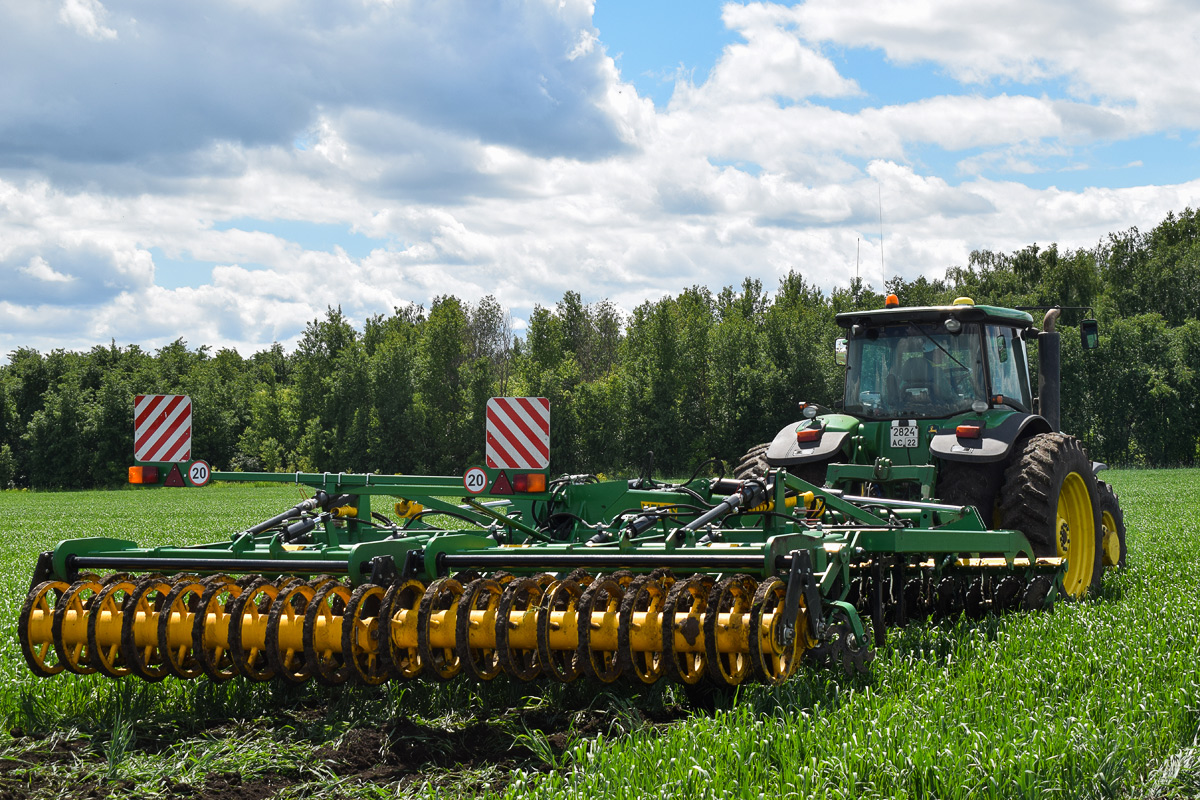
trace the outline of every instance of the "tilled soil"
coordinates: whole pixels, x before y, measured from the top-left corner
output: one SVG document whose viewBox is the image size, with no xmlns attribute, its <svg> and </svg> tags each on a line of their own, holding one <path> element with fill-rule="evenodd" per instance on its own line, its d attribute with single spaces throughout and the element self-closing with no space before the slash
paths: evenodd
<svg viewBox="0 0 1200 800">
<path fill-rule="evenodd" d="M 0 759 L 0 800 L 131 798 L 148 794 L 171 800 L 267 800 L 288 787 L 331 780 L 401 787 L 425 783 L 455 787 L 459 791 L 503 790 L 513 769 L 544 771 L 558 768 L 565 752 L 581 740 L 603 734 L 606 738 L 669 723 L 686 715 L 684 709 L 671 707 L 654 712 L 633 709 L 565 711 L 533 710 L 513 712 L 500 719 L 474 721 L 464 727 L 445 728 L 400 717 L 378 727 L 355 728 L 323 746 L 304 764 L 280 762 L 278 771 L 245 777 L 235 772 L 210 772 L 199 785 L 167 779 L 161 786 L 138 787 L 129 782 L 103 780 L 107 763 L 86 738 L 54 741 L 50 747 L 25 737 L 12 741 L 20 755 Z M 137 742 L 130 752 L 153 753 L 170 745 L 156 739 Z M 532 737 L 539 737 L 536 751 L 529 746 Z"/>
</svg>

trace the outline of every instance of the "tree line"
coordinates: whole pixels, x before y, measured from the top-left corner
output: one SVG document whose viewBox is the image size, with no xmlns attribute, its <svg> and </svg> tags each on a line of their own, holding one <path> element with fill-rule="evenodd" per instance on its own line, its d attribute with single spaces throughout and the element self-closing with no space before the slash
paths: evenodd
<svg viewBox="0 0 1200 800">
<path fill-rule="evenodd" d="M 715 291 L 699 286 L 640 305 L 626 317 L 608 300 L 589 303 L 570 291 L 553 307 L 535 307 L 522 336 L 514 336 L 508 312 L 491 296 L 472 302 L 451 296 L 369 318 L 359 330 L 336 307 L 307 325 L 294 353 L 277 344 L 248 357 L 178 340 L 154 352 L 113 343 L 86 352 L 14 350 L 0 370 L 0 487 L 79 488 L 119 485 L 132 461 L 133 396 L 140 393 L 190 394 L 193 402 L 193 453 L 223 470 L 458 474 L 482 458 L 485 401 L 493 395 L 546 396 L 552 404 L 551 466 L 557 472 L 639 472 L 652 462 L 656 474 L 687 475 L 711 457 L 732 461 L 797 417 L 797 401 L 833 402 L 841 396 L 842 373 L 832 358 L 838 312 L 882 307 L 884 296 L 860 280 L 827 294 L 794 270 L 769 292 L 755 279 Z M 1101 346 L 1092 352 L 1080 349 L 1076 328 L 1084 313 L 1063 316 L 1063 428 L 1085 440 L 1093 458 L 1119 465 L 1169 466 L 1195 464 L 1200 443 L 1200 419 L 1195 402 L 1200 386 L 1200 211 L 1167 215 L 1152 231 L 1113 233 L 1093 248 L 1072 250 L 1032 245 L 1010 254 L 979 250 L 939 279 L 890 279 L 884 287 L 905 305 L 946 305 L 959 295 L 996 306 L 1089 306 L 1101 325 Z"/>
</svg>

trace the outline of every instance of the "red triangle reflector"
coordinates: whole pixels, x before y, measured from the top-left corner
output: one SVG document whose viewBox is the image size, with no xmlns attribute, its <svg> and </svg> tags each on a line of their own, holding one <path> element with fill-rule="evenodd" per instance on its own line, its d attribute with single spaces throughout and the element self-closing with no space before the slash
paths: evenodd
<svg viewBox="0 0 1200 800">
<path fill-rule="evenodd" d="M 178 464 L 174 464 L 168 474 L 165 482 L 165 486 L 174 487 L 183 487 L 185 484 L 180 470 Z"/>
<path fill-rule="evenodd" d="M 514 493 L 513 488 L 505 472 L 501 470 L 492 485 L 489 494 L 496 495 L 510 495 Z"/>
</svg>

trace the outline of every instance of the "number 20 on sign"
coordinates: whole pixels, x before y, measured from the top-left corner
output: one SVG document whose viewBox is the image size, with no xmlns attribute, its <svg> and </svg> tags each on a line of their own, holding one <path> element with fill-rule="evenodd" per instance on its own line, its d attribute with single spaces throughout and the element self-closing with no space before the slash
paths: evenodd
<svg viewBox="0 0 1200 800">
<path fill-rule="evenodd" d="M 486 472 L 481 467 L 472 467 L 466 471 L 463 478 L 463 482 L 465 490 L 472 494 L 477 494 L 481 493 L 486 489 L 488 481 Z"/>
</svg>

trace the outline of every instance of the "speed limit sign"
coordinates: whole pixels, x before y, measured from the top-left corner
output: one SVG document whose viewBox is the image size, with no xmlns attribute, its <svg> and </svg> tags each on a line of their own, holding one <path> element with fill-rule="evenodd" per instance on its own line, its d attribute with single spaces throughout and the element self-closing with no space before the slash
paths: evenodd
<svg viewBox="0 0 1200 800">
<path fill-rule="evenodd" d="M 211 470 L 209 465 L 204 460 L 198 460 L 191 463 L 188 469 L 188 478 L 191 484 L 196 487 L 201 487 L 207 484 L 211 477 Z"/>
<path fill-rule="evenodd" d="M 472 467 L 464 473 L 463 482 L 466 491 L 472 494 L 478 494 L 486 490 L 488 480 L 486 472 L 481 467 Z"/>
</svg>

